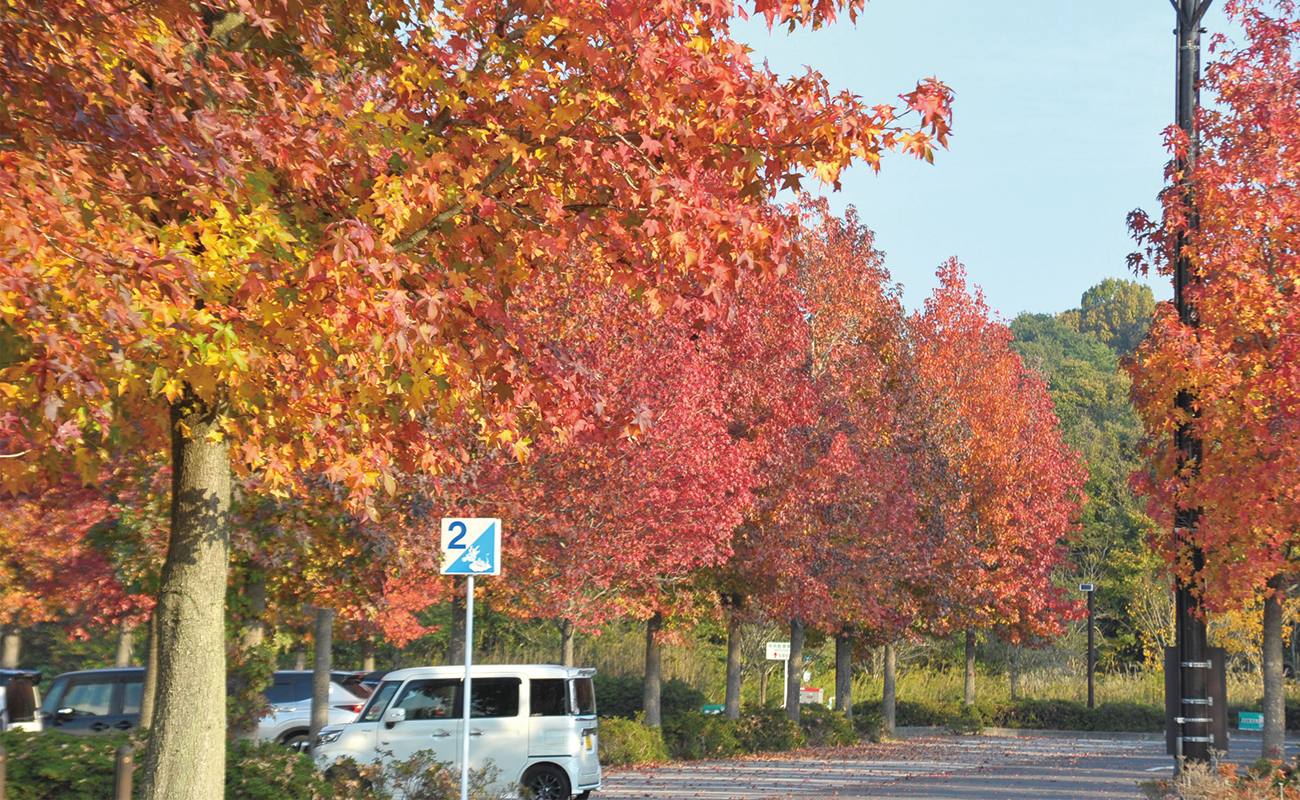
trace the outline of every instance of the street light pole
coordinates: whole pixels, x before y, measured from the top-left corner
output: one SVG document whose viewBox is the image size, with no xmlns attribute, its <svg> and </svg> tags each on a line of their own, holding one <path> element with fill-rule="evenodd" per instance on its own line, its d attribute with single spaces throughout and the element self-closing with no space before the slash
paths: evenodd
<svg viewBox="0 0 1300 800">
<path fill-rule="evenodd" d="M 1212 700 L 1209 693 L 1210 669 L 1205 623 L 1200 613 L 1200 598 L 1195 585 L 1204 566 L 1204 554 L 1191 537 L 1200 516 L 1196 508 L 1175 509 L 1175 536 L 1181 552 L 1192 570 L 1192 578 L 1176 582 L 1176 643 L 1178 678 L 1177 715 L 1176 755 L 1195 761 L 1209 762 L 1211 746 L 1226 750 L 1226 742 L 1212 742 L 1209 723 Z M 1187 137 L 1187 149 L 1178 161 L 1180 190 L 1188 212 L 1188 229 L 1197 229 L 1192 173 L 1199 145 L 1194 121 L 1199 103 L 1200 50 L 1200 22 L 1213 0 L 1169 0 L 1177 12 L 1177 63 L 1176 108 L 1177 123 Z M 1196 327 L 1198 318 L 1187 291 L 1193 279 L 1190 251 L 1190 236 L 1186 229 L 1179 234 L 1176 244 L 1174 279 L 1174 301 L 1182 324 Z M 1191 391 L 1181 390 L 1175 402 L 1184 419 L 1174 436 L 1183 465 L 1195 472 L 1201 456 L 1201 443 L 1190 425 L 1196 414 Z"/>
</svg>

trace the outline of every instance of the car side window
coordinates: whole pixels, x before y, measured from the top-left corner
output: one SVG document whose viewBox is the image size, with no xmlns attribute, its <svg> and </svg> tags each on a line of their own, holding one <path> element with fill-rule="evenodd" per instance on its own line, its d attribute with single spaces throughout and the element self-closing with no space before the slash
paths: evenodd
<svg viewBox="0 0 1300 800">
<path fill-rule="evenodd" d="M 567 716 L 567 687 L 564 679 L 531 679 L 530 684 L 530 716 Z"/>
<path fill-rule="evenodd" d="M 450 679 L 435 679 L 409 681 L 393 707 L 406 709 L 406 720 L 427 720 L 459 717 L 454 702 L 461 681 Z"/>
<path fill-rule="evenodd" d="M 110 713 L 113 692 L 115 687 L 114 683 L 74 683 L 69 686 L 59 708 L 71 708 L 76 716 L 104 716 Z"/>
<path fill-rule="evenodd" d="M 311 699 L 313 694 L 312 681 L 312 677 L 308 675 L 293 678 L 293 692 L 294 696 L 290 702 L 299 702 Z"/>
<path fill-rule="evenodd" d="M 124 690 L 122 704 L 121 714 L 125 715 L 136 714 L 140 713 L 143 686 L 142 681 L 129 681 L 124 683 Z"/>
<path fill-rule="evenodd" d="M 471 681 L 471 691 L 472 695 L 471 714 L 472 718 L 513 717 L 518 716 L 521 678 L 478 678 Z"/>
<path fill-rule="evenodd" d="M 272 685 L 265 690 L 264 694 L 269 704 L 278 706 L 283 705 L 287 705 L 295 702 L 292 683 L 289 679 L 277 679 Z"/>
<path fill-rule="evenodd" d="M 358 718 L 357 722 L 375 722 L 380 719 L 389 701 L 400 686 L 400 682 L 394 681 L 382 682 L 367 706 L 363 711 L 362 716 Z"/>
</svg>

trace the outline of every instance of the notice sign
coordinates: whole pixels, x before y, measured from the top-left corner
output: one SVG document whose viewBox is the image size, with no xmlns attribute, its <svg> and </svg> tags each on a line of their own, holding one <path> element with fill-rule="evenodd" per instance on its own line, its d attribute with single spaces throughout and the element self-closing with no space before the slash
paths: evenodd
<svg viewBox="0 0 1300 800">
<path fill-rule="evenodd" d="M 767 660 L 778 660 L 783 661 L 789 659 L 791 647 L 789 642 L 766 642 L 766 656 Z"/>
<path fill-rule="evenodd" d="M 1262 731 L 1264 724 L 1264 714 L 1255 712 L 1239 712 L 1238 730 Z"/>
<path fill-rule="evenodd" d="M 501 550 L 501 524 L 498 518 L 443 518 L 441 522 L 441 575 L 499 575 L 501 570 L 500 558 Z"/>
</svg>

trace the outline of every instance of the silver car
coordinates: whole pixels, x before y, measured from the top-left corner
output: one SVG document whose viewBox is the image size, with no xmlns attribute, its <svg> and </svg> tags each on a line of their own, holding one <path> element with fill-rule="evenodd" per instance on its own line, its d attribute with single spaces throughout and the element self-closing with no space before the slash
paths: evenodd
<svg viewBox="0 0 1300 800">
<path fill-rule="evenodd" d="M 308 746 L 312 696 L 312 671 L 298 671 L 278 671 L 274 673 L 272 685 L 265 690 L 270 713 L 259 722 L 256 738 L 263 741 L 272 741 L 303 750 Z M 334 671 L 331 675 L 328 725 L 344 724 L 353 721 L 370 696 L 371 690 L 361 682 L 366 673 Z"/>
</svg>

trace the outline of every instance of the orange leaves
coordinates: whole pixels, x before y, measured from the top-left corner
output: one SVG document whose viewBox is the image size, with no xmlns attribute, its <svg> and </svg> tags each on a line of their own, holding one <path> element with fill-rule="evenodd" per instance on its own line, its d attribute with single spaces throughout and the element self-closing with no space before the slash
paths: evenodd
<svg viewBox="0 0 1300 800">
<path fill-rule="evenodd" d="M 1294 463 L 1300 420 L 1300 375 L 1295 366 L 1300 355 L 1300 328 L 1296 292 L 1300 274 L 1300 251 L 1293 221 L 1300 216 L 1300 198 L 1294 190 L 1300 132 L 1300 93 L 1295 55 L 1300 41 L 1300 20 L 1292 7 L 1242 0 L 1231 12 L 1247 33 L 1240 45 L 1220 44 L 1204 84 L 1217 98 L 1203 107 L 1198 123 L 1202 141 L 1193 176 L 1199 228 L 1190 228 L 1192 218 L 1171 171 L 1160 222 L 1135 213 L 1129 222 L 1145 252 L 1130 259 L 1144 269 L 1153 263 L 1162 274 L 1170 274 L 1178 246 L 1190 252 L 1195 277 L 1187 293 L 1198 317 L 1195 328 L 1181 323 L 1171 307 L 1162 307 L 1132 366 L 1135 402 L 1146 423 L 1152 475 L 1141 482 L 1166 533 L 1159 542 L 1181 576 L 1190 577 L 1190 564 L 1174 562 L 1178 542 L 1170 532 L 1175 508 L 1201 508 L 1200 523 L 1188 536 L 1205 552 L 1206 601 L 1211 608 L 1235 607 L 1250 599 L 1267 579 L 1294 571 L 1292 549 L 1300 511 L 1294 497 L 1294 477 L 1280 465 Z M 1204 443 L 1197 468 L 1187 467 L 1173 437 L 1179 424 L 1190 424 Z M 1190 392 L 1199 414 L 1194 421 L 1174 409 L 1173 401 L 1181 391 Z M 1171 150 L 1186 149 L 1186 137 L 1172 131 L 1168 137 Z"/>
</svg>

